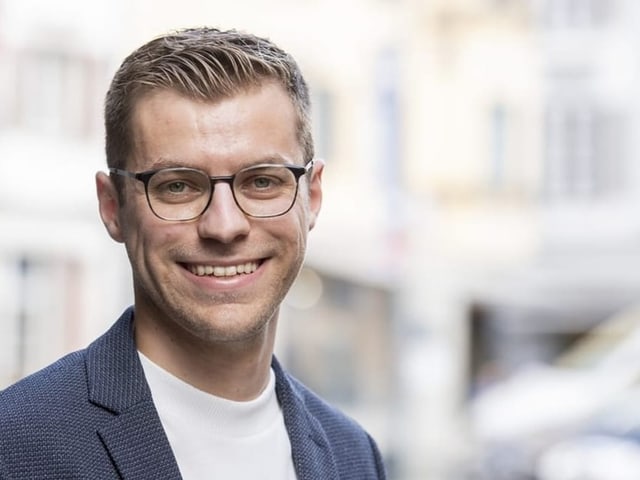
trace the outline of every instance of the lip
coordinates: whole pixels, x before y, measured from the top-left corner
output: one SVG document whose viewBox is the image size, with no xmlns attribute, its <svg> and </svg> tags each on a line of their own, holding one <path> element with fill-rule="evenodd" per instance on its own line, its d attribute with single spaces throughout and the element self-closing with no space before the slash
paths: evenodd
<svg viewBox="0 0 640 480">
<path fill-rule="evenodd" d="M 213 265 L 209 264 L 189 264 L 185 266 L 192 274 L 199 276 L 229 277 L 233 276 L 253 273 L 259 266 L 259 262 L 253 261 L 248 262 L 242 262 L 228 265 L 218 264 Z"/>
<path fill-rule="evenodd" d="M 233 260 L 217 261 L 213 262 L 209 261 L 204 262 L 192 261 L 179 263 L 183 271 L 188 278 L 202 288 L 218 290 L 221 289 L 235 289 L 249 286 L 260 277 L 267 259 L 254 259 L 252 260 Z M 249 272 L 245 272 L 245 266 L 250 266 Z"/>
</svg>

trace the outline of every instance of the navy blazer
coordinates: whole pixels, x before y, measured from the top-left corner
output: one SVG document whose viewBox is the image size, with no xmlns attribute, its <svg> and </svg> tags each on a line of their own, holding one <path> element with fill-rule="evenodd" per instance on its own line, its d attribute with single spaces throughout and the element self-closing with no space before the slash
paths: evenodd
<svg viewBox="0 0 640 480">
<path fill-rule="evenodd" d="M 133 333 L 133 309 L 128 309 L 109 331 L 92 343 L 87 349 L 67 355 L 55 363 L 0 392 L 0 480 L 78 479 L 102 480 L 113 479 L 177 480 L 182 477 L 152 399 L 136 349 Z M 385 479 L 385 474 L 378 448 L 370 436 L 352 420 L 327 404 L 281 368 L 275 357 L 273 363 L 276 379 L 276 390 L 291 443 L 293 463 L 299 480 L 356 480 Z"/>
</svg>

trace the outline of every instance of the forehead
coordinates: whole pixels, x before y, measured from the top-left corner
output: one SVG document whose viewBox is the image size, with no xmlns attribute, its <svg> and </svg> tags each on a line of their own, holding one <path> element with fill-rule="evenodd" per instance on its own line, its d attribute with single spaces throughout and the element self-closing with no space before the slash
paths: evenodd
<svg viewBox="0 0 640 480">
<path fill-rule="evenodd" d="M 211 100 L 202 100 L 189 98 L 173 90 L 156 90 L 146 93 L 136 102 L 132 117 L 133 160 L 137 168 L 152 168 L 161 163 L 205 167 L 212 163 L 231 163 L 241 167 L 271 156 L 282 157 L 294 163 L 302 153 L 297 134 L 299 120 L 293 102 L 283 87 L 276 83 L 270 82 L 259 86 L 241 90 L 233 95 Z"/>
</svg>

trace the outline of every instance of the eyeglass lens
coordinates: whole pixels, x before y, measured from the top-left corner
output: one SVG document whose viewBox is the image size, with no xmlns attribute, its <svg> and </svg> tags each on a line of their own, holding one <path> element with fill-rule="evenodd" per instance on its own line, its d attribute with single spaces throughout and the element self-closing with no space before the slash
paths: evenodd
<svg viewBox="0 0 640 480">
<path fill-rule="evenodd" d="M 297 191 L 297 176 L 285 166 L 273 165 L 271 166 L 258 166 L 242 170 L 232 177 L 210 178 L 205 172 L 193 169 L 181 168 L 172 168 L 159 170 L 150 179 L 147 186 L 147 195 L 150 206 L 156 215 L 167 220 L 187 220 L 195 218 L 203 213 L 210 201 L 215 183 L 232 179 L 232 190 L 236 203 L 245 214 L 256 217 L 267 217 L 281 215 L 290 209 L 294 202 Z"/>
</svg>

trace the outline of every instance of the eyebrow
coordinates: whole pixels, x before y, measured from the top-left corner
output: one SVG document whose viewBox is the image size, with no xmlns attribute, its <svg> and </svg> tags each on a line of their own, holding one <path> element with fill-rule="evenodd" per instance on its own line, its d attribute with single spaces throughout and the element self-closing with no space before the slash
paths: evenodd
<svg viewBox="0 0 640 480">
<path fill-rule="evenodd" d="M 184 159 L 183 161 L 174 159 L 160 157 L 160 158 L 153 160 L 145 170 L 155 170 L 167 168 L 179 168 L 183 167 L 188 168 L 193 168 L 202 170 L 206 170 L 203 165 L 197 165 Z M 270 154 L 250 161 L 242 162 L 237 168 L 236 170 L 241 170 L 249 167 L 266 164 L 285 165 L 297 165 L 297 161 L 292 161 L 278 154 Z"/>
<path fill-rule="evenodd" d="M 146 170 L 156 170 L 166 168 L 170 168 L 181 167 L 185 166 L 185 165 L 176 160 L 160 158 L 151 162 L 149 166 Z"/>
</svg>

